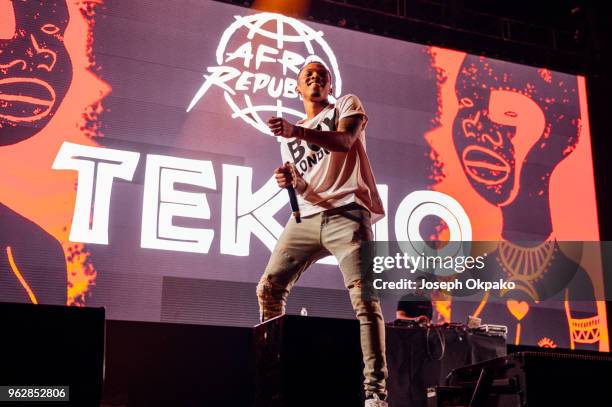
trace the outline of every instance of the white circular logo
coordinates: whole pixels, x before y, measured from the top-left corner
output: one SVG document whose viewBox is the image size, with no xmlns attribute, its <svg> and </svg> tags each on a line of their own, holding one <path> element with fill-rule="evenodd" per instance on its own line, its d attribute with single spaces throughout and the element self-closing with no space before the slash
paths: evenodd
<svg viewBox="0 0 612 407">
<path fill-rule="evenodd" d="M 332 73 L 332 84 L 333 94 L 330 98 L 332 104 L 341 93 L 341 78 L 337 61 L 333 52 L 323 37 L 323 31 L 317 31 L 298 20 L 275 13 L 260 13 L 247 16 L 235 16 L 236 21 L 225 30 L 216 51 L 216 66 L 207 68 L 208 74 L 204 75 L 205 81 L 195 95 L 187 108 L 188 113 L 212 86 L 217 86 L 223 89 L 225 100 L 232 110 L 232 117 L 241 119 L 265 134 L 272 135 L 265 122 L 269 116 L 293 116 L 298 119 L 304 118 L 295 88 L 297 84 L 296 77 L 300 69 L 307 60 L 321 61 Z"/>
<path fill-rule="evenodd" d="M 448 256 L 465 256 L 470 254 L 472 235 L 472 229 L 469 217 L 459 202 L 450 196 L 437 191 L 424 190 L 412 192 L 404 198 L 398 207 L 396 217 L 395 232 L 399 247 L 403 252 L 415 257 L 430 255 L 435 255 L 441 258 Z M 424 218 L 431 215 L 441 218 L 447 224 L 450 234 L 449 240 L 443 248 L 431 248 L 421 234 L 419 228 Z M 440 275 L 447 275 L 454 274 L 453 270 L 438 267 L 433 273 Z"/>
</svg>

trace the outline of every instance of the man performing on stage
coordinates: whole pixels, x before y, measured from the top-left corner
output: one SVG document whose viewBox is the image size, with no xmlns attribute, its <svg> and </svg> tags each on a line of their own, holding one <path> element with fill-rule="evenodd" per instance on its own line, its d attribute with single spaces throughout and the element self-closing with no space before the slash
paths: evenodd
<svg viewBox="0 0 612 407">
<path fill-rule="evenodd" d="M 257 288 L 257 293 L 262 321 L 284 314 L 286 300 L 290 290 L 303 272 L 313 263 L 325 256 L 334 255 L 338 261 L 351 302 L 360 323 L 360 334 L 364 365 L 366 407 L 385 407 L 387 370 L 385 355 L 384 321 L 379 302 L 373 292 L 371 281 L 363 281 L 360 266 L 364 261 L 360 252 L 360 243 L 373 240 L 371 224 L 385 215 L 365 149 L 365 128 L 368 119 L 358 98 L 353 95 L 341 96 L 334 105 L 327 100 L 331 89 L 331 73 L 321 62 L 309 62 L 298 73 L 296 90 L 303 100 L 306 118 L 293 125 L 284 119 L 273 117 L 267 123 L 274 135 L 282 137 L 281 152 L 285 165 L 274 170 L 280 188 L 295 187 L 303 222 L 298 224 L 292 216 L 279 239 Z"/>
</svg>

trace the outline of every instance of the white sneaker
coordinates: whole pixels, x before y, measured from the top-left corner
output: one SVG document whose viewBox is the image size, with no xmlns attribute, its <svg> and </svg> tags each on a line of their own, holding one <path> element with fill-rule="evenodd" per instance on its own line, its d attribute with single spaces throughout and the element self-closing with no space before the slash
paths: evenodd
<svg viewBox="0 0 612 407">
<path fill-rule="evenodd" d="M 367 399 L 365 402 L 365 406 L 363 407 L 388 407 L 388 403 L 385 401 L 380 399 L 378 395 L 374 393 L 373 398 Z"/>
</svg>

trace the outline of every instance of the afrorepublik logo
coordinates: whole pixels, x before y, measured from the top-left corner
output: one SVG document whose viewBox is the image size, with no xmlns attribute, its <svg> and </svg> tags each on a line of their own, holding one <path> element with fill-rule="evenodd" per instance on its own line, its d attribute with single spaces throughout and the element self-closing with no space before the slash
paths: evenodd
<svg viewBox="0 0 612 407">
<path fill-rule="evenodd" d="M 333 75 L 333 95 L 329 97 L 333 103 L 341 93 L 342 84 L 337 60 L 332 50 L 324 38 L 324 33 L 313 29 L 299 20 L 275 13 L 259 13 L 247 16 L 234 16 L 235 20 L 223 33 L 216 51 L 216 66 L 207 67 L 203 83 L 192 99 L 187 108 L 187 112 L 191 111 L 195 106 L 213 86 L 221 88 L 226 102 L 232 110 L 231 118 L 239 118 L 267 135 L 272 135 L 265 123 L 266 118 L 272 115 L 283 117 L 293 116 L 295 120 L 304 118 L 304 114 L 292 106 L 297 107 L 298 95 L 295 90 L 297 73 L 306 61 L 317 60 L 325 64 Z"/>
</svg>

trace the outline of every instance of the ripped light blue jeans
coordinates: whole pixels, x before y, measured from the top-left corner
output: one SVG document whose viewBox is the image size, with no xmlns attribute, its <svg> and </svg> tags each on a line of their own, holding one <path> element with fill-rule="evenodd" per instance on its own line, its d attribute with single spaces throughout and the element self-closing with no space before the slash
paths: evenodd
<svg viewBox="0 0 612 407">
<path fill-rule="evenodd" d="M 289 292 L 300 276 L 310 265 L 325 256 L 334 255 L 338 261 L 345 285 L 348 290 L 352 306 L 360 323 L 360 336 L 364 367 L 364 386 L 366 395 L 377 394 L 386 394 L 387 367 L 385 353 L 385 328 L 379 300 L 375 295 L 363 295 L 365 287 L 371 287 L 371 281 L 362 281 L 361 265 L 365 260 L 360 249 L 361 241 L 371 241 L 373 236 L 369 211 L 356 204 L 350 204 L 345 206 L 328 210 L 303 218 L 301 223 L 297 224 L 292 216 L 279 239 L 257 287 L 257 294 L 262 322 L 285 313 L 285 305 Z"/>
</svg>

